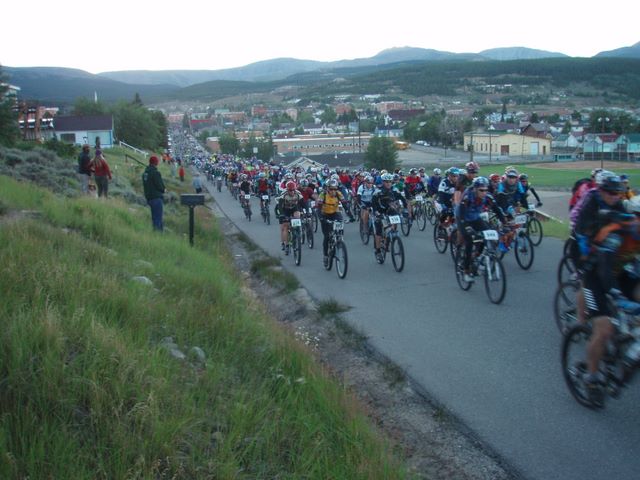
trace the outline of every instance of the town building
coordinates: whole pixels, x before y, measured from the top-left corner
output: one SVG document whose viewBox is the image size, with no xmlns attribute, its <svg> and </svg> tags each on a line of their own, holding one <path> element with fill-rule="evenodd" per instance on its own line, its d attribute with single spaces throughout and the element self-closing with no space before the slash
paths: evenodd
<svg viewBox="0 0 640 480">
<path fill-rule="evenodd" d="M 366 151 L 371 137 L 371 133 L 363 133 L 359 135 L 355 134 L 347 135 L 302 135 L 289 138 L 279 138 L 272 140 L 277 154 L 292 155 L 298 154 L 305 155 L 310 155 L 326 153 L 355 152 L 359 152 Z"/>
<path fill-rule="evenodd" d="M 53 122 L 55 135 L 60 141 L 77 145 L 89 144 L 95 146 L 97 138 L 103 148 L 109 148 L 113 146 L 114 142 L 114 124 L 112 115 L 91 115 L 89 116 L 69 116 L 55 117 Z"/>
<path fill-rule="evenodd" d="M 551 154 L 551 138 L 545 138 L 514 133 L 496 132 L 469 132 L 464 134 L 464 144 L 466 149 L 472 148 L 475 154 L 485 155 L 498 157 L 513 156 L 543 156 Z"/>
</svg>

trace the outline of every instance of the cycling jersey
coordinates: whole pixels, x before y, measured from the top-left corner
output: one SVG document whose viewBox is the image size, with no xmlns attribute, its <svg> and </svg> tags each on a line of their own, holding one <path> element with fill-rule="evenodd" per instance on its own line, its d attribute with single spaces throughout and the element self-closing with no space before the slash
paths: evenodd
<svg viewBox="0 0 640 480">
<path fill-rule="evenodd" d="M 326 215 L 333 214 L 338 212 L 340 204 L 344 202 L 344 198 L 341 192 L 337 191 L 335 196 L 331 195 L 326 192 L 321 193 L 319 197 L 319 202 L 321 202 L 320 213 Z"/>
<path fill-rule="evenodd" d="M 257 189 L 259 193 L 267 193 L 269 189 L 269 181 L 266 179 L 259 179 L 257 182 Z"/>
<path fill-rule="evenodd" d="M 428 185 L 428 194 L 432 196 L 437 194 L 442 181 L 442 177 L 438 175 L 433 175 L 429 178 Z"/>
<path fill-rule="evenodd" d="M 291 191 L 286 191 L 279 196 L 277 200 L 281 210 L 283 214 L 288 215 L 293 212 L 299 210 L 303 207 L 303 195 L 297 190 Z"/>
<path fill-rule="evenodd" d="M 519 198 L 524 195 L 524 190 L 522 186 L 519 182 L 510 185 L 507 180 L 499 183 L 496 190 L 496 199 L 500 207 L 505 211 L 509 210 L 514 208 Z"/>
<path fill-rule="evenodd" d="M 437 202 L 447 208 L 452 208 L 453 195 L 455 191 L 456 185 L 447 178 L 440 182 L 440 184 L 437 190 L 438 194 L 437 198 Z"/>
<path fill-rule="evenodd" d="M 469 187 L 464 192 L 460 203 L 457 208 L 456 217 L 462 222 L 460 223 L 477 221 L 481 218 L 480 214 L 484 211 L 490 208 L 497 215 L 501 222 L 505 221 L 503 213 L 496 203 L 493 197 L 488 194 L 483 198 L 478 197 L 473 187 Z"/>
<path fill-rule="evenodd" d="M 376 190 L 376 188 L 372 185 L 371 187 L 367 187 L 365 183 L 362 183 L 358 189 L 357 194 L 360 198 L 360 201 L 366 204 L 370 204 L 373 196 Z"/>
<path fill-rule="evenodd" d="M 372 206 L 375 213 L 387 214 L 393 202 L 399 201 L 403 206 L 407 206 L 405 200 L 399 192 L 393 188 L 387 189 L 383 187 L 375 192 L 372 198 Z"/>
</svg>

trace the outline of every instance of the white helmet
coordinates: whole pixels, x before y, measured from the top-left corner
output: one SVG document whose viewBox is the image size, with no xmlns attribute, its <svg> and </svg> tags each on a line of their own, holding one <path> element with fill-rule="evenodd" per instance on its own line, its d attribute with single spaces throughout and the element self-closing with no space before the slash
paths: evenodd
<svg viewBox="0 0 640 480">
<path fill-rule="evenodd" d="M 636 195 L 630 199 L 624 201 L 625 208 L 628 213 L 640 213 L 640 195 Z"/>
</svg>

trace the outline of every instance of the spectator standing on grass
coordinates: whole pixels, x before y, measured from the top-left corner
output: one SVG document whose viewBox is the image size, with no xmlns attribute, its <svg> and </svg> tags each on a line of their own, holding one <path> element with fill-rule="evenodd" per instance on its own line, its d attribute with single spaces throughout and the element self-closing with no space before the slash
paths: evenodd
<svg viewBox="0 0 640 480">
<path fill-rule="evenodd" d="M 185 176 L 185 171 L 183 166 L 181 164 L 178 171 L 178 173 L 180 180 L 180 181 L 184 182 Z"/>
<path fill-rule="evenodd" d="M 78 178 L 81 184 L 81 189 L 83 194 L 88 195 L 89 193 L 89 180 L 92 173 L 91 159 L 90 152 L 90 148 L 88 144 L 82 146 L 82 150 L 78 158 Z"/>
<path fill-rule="evenodd" d="M 173 160 L 169 163 L 171 163 L 170 169 L 172 178 L 174 178 L 175 179 L 177 175 L 177 162 L 174 160 Z"/>
<path fill-rule="evenodd" d="M 163 195 L 166 190 L 160 173 L 157 168 L 159 161 L 157 156 L 151 156 L 149 160 L 149 164 L 142 176 L 145 197 L 151 210 L 152 223 L 154 230 L 163 231 Z"/>
<path fill-rule="evenodd" d="M 192 184 L 197 194 L 203 193 L 202 192 L 202 184 L 201 180 L 200 175 L 199 173 L 195 173 L 192 183 Z"/>
<path fill-rule="evenodd" d="M 112 175 L 109 166 L 104 157 L 103 153 L 100 149 L 96 149 L 95 153 L 95 157 L 92 163 L 98 196 L 108 198 L 108 186 L 109 182 L 112 178 Z"/>
</svg>

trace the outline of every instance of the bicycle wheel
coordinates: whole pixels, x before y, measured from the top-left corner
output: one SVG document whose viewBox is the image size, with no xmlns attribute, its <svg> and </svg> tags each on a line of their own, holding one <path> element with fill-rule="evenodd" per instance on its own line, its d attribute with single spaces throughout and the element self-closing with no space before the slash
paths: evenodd
<svg viewBox="0 0 640 480">
<path fill-rule="evenodd" d="M 348 258 L 346 246 L 343 241 L 338 241 L 335 247 L 334 258 L 335 258 L 336 270 L 339 278 L 344 279 L 346 276 L 348 268 Z"/>
<path fill-rule="evenodd" d="M 405 237 L 409 235 L 411 227 L 408 216 L 402 215 L 401 218 L 401 230 L 403 234 Z"/>
<path fill-rule="evenodd" d="M 448 240 L 449 242 L 450 250 L 450 254 L 452 259 L 455 263 L 456 259 L 457 253 L 460 249 L 460 248 L 457 242 L 457 230 L 453 230 L 450 235 Z"/>
<path fill-rule="evenodd" d="M 364 245 L 368 245 L 370 237 L 369 227 L 367 223 L 366 224 L 362 218 L 361 217 L 359 224 L 359 232 L 361 240 Z"/>
<path fill-rule="evenodd" d="M 557 275 L 558 284 L 562 284 L 577 279 L 578 275 L 577 271 L 577 267 L 573 260 L 570 256 L 564 256 L 561 260 L 558 266 Z"/>
<path fill-rule="evenodd" d="M 542 224 L 536 217 L 532 217 L 527 224 L 527 234 L 531 240 L 534 246 L 538 246 L 542 242 L 543 236 L 543 229 Z"/>
<path fill-rule="evenodd" d="M 328 253 L 327 258 L 328 256 L 327 262 L 323 264 L 325 269 L 329 272 L 332 268 L 333 264 L 333 260 L 335 251 L 335 247 L 333 245 L 333 239 L 331 239 L 328 248 Z"/>
<path fill-rule="evenodd" d="M 488 265 L 485 266 L 484 276 L 485 290 L 490 301 L 495 304 L 500 304 L 503 300 L 506 294 L 507 283 L 505 271 L 501 261 L 495 256 L 484 257 L 489 258 Z"/>
<path fill-rule="evenodd" d="M 515 257 L 518 264 L 523 270 L 528 270 L 532 266 L 534 259 L 534 248 L 531 240 L 528 235 L 523 233 L 524 234 L 518 234 L 514 242 Z"/>
<path fill-rule="evenodd" d="M 468 291 L 472 286 L 474 282 L 466 282 L 464 278 L 464 266 L 463 268 L 465 252 L 463 248 L 457 250 L 456 255 L 454 261 L 454 268 L 457 282 L 460 288 L 464 291 Z"/>
<path fill-rule="evenodd" d="M 434 228 L 433 232 L 434 242 L 437 251 L 442 254 L 446 252 L 449 242 L 449 241 L 446 229 L 440 224 L 437 224 Z"/>
<path fill-rule="evenodd" d="M 556 324 L 561 334 L 565 335 L 573 326 L 577 324 L 577 313 L 576 298 L 581 285 L 576 281 L 570 281 L 560 285 L 557 289 L 554 298 L 554 315 Z"/>
<path fill-rule="evenodd" d="M 313 229 L 311 223 L 307 222 L 308 223 L 305 223 L 306 236 L 307 244 L 308 248 L 313 249 L 314 245 L 314 236 Z"/>
<path fill-rule="evenodd" d="M 433 226 L 437 223 L 438 217 L 435 208 L 432 203 L 429 203 L 426 208 L 426 215 L 429 221 Z"/>
<path fill-rule="evenodd" d="M 292 244 L 293 242 L 293 248 L 294 260 L 297 267 L 301 264 L 301 250 L 302 252 L 301 243 L 301 236 L 299 232 L 295 231 L 293 235 Z"/>
<path fill-rule="evenodd" d="M 314 213 L 312 215 L 313 229 L 314 233 L 317 233 L 318 229 L 319 219 L 318 220 L 318 215 L 316 211 L 314 211 Z"/>
<path fill-rule="evenodd" d="M 420 231 L 424 231 L 426 227 L 427 221 L 426 215 L 425 212 L 423 205 L 419 205 L 414 211 L 415 214 L 414 221 L 419 229 Z"/>
<path fill-rule="evenodd" d="M 398 272 L 402 271 L 404 267 L 404 262 L 405 260 L 403 244 L 399 236 L 394 236 L 391 241 L 390 249 L 392 262 L 395 270 Z"/>
<path fill-rule="evenodd" d="M 563 376 L 570 392 L 577 402 L 586 407 L 591 408 L 598 408 L 590 400 L 585 384 L 585 378 L 588 373 L 587 364 L 587 347 L 592 331 L 590 326 L 586 325 L 576 325 L 570 329 L 564 337 L 562 345 L 562 355 L 561 357 Z"/>
</svg>

